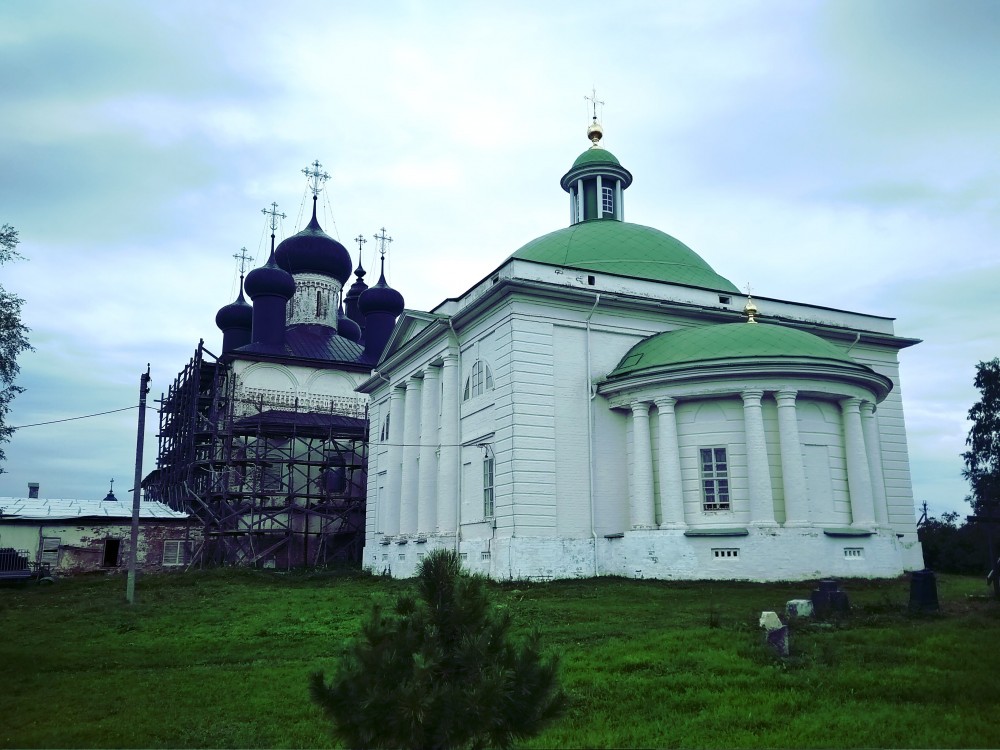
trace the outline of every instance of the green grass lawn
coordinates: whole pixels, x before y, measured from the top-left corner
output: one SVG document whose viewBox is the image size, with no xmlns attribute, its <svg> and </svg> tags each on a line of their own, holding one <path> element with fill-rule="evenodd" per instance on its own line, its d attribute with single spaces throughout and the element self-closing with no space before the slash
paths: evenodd
<svg viewBox="0 0 1000 750">
<path fill-rule="evenodd" d="M 777 660 L 763 646 L 757 620 L 762 609 L 783 612 L 785 600 L 807 596 L 812 584 L 678 583 L 613 579 L 495 586 L 497 605 L 512 608 L 518 630 L 540 629 L 545 643 L 562 657 L 563 682 L 573 702 L 568 714 L 528 747 L 1000 747 L 1000 606 L 986 596 L 981 579 L 939 576 L 940 615 L 917 617 L 907 615 L 908 581 L 842 581 L 853 605 L 851 617 L 839 622 L 794 624 L 791 657 Z M 328 727 L 307 696 L 307 674 L 320 668 L 331 674 L 340 645 L 355 633 L 374 599 L 390 601 L 409 584 L 364 576 L 222 570 L 140 578 L 137 606 L 124 604 L 124 577 L 65 579 L 54 585 L 0 589 L 0 747 L 331 747 Z"/>
</svg>

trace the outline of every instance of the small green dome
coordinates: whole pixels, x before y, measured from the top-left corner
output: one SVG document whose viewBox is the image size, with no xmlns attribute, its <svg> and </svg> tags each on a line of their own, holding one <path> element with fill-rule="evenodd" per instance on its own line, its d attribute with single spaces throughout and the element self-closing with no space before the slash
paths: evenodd
<svg viewBox="0 0 1000 750">
<path fill-rule="evenodd" d="M 602 147 L 591 148 L 583 152 L 575 161 L 571 169 L 586 165 L 593 164 L 608 163 L 620 166 L 620 162 L 613 154 Z"/>
<path fill-rule="evenodd" d="M 754 360 L 782 358 L 822 360 L 861 367 L 840 349 L 816 335 L 784 326 L 769 324 L 742 323 L 720 324 L 670 331 L 650 336 L 632 347 L 608 377 L 613 378 L 631 375 L 641 371 L 665 367 L 723 360 Z"/>
<path fill-rule="evenodd" d="M 613 220 L 591 220 L 572 225 L 540 237 L 526 244 L 513 254 L 513 258 L 590 271 L 738 293 L 738 287 L 719 275 L 696 253 L 678 240 L 659 230 L 650 227 Z"/>
</svg>

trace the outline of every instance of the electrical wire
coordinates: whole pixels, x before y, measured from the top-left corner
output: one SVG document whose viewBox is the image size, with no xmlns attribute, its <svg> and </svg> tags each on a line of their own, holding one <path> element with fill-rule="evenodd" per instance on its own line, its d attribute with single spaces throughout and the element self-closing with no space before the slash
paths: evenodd
<svg viewBox="0 0 1000 750">
<path fill-rule="evenodd" d="M 9 429 L 16 430 L 23 429 L 29 427 L 42 426 L 89 418 L 126 411 L 139 408 L 139 404 L 128 407 L 86 415 L 65 418 L 43 422 L 17 426 L 13 426 Z M 147 406 L 146 408 L 153 411 L 157 411 L 155 407 Z"/>
</svg>

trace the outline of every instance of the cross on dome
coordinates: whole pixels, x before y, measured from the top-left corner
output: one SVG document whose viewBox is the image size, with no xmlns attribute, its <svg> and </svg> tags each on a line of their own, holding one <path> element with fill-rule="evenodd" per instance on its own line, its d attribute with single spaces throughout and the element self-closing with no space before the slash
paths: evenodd
<svg viewBox="0 0 1000 750">
<path fill-rule="evenodd" d="M 272 234 L 276 231 L 278 220 L 287 218 L 286 214 L 277 212 L 277 203 L 272 201 L 271 209 L 265 208 L 261 210 L 264 215 L 269 216 L 269 224 Z"/>
<path fill-rule="evenodd" d="M 309 178 L 310 188 L 315 198 L 322 191 L 324 183 L 329 179 L 330 175 L 324 171 L 321 171 L 322 164 L 317 159 L 310 165 L 313 169 L 305 168 L 300 171 Z"/>
<path fill-rule="evenodd" d="M 374 239 L 379 243 L 379 250 L 381 258 L 384 260 L 387 250 L 387 244 L 392 242 L 393 238 L 386 236 L 386 229 L 382 227 L 379 234 L 374 235 Z"/>
<path fill-rule="evenodd" d="M 245 246 L 240 248 L 240 252 L 231 256 L 239 262 L 240 273 L 241 277 L 245 274 L 246 266 L 248 261 L 253 260 L 247 253 L 247 249 Z"/>
<path fill-rule="evenodd" d="M 596 88 L 592 88 L 592 94 L 583 98 L 591 103 L 592 111 L 592 122 L 588 128 L 587 134 L 592 144 L 591 149 L 601 148 L 599 143 L 603 135 L 603 129 L 597 118 L 597 108 L 599 104 L 603 107 L 605 101 L 597 99 Z"/>
</svg>

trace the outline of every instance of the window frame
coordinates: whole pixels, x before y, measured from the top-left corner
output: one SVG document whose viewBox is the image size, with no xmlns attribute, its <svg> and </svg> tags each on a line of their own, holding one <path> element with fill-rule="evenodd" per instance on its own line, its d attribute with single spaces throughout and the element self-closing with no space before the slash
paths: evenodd
<svg viewBox="0 0 1000 750">
<path fill-rule="evenodd" d="M 602 214 L 607 215 L 614 216 L 614 195 L 615 191 L 614 187 L 606 185 L 602 185 L 602 193 L 601 197 L 602 207 Z"/>
<path fill-rule="evenodd" d="M 163 543 L 161 558 L 161 565 L 164 567 L 176 567 L 185 565 L 186 551 L 184 540 L 178 539 L 165 539 Z M 174 551 L 168 559 L 168 544 L 172 547 Z"/>
<path fill-rule="evenodd" d="M 466 379 L 463 391 L 463 402 L 474 399 L 488 392 L 493 390 L 494 386 L 492 371 L 488 364 L 482 359 L 478 359 L 472 364 L 469 375 Z"/>
<path fill-rule="evenodd" d="M 727 446 L 718 446 L 699 447 L 698 455 L 702 501 L 702 511 L 707 512 L 732 512 L 732 490 L 730 482 L 728 452 Z"/>
<path fill-rule="evenodd" d="M 483 502 L 484 518 L 493 518 L 495 513 L 495 457 L 492 450 L 487 449 L 486 454 L 483 460 Z"/>
</svg>

